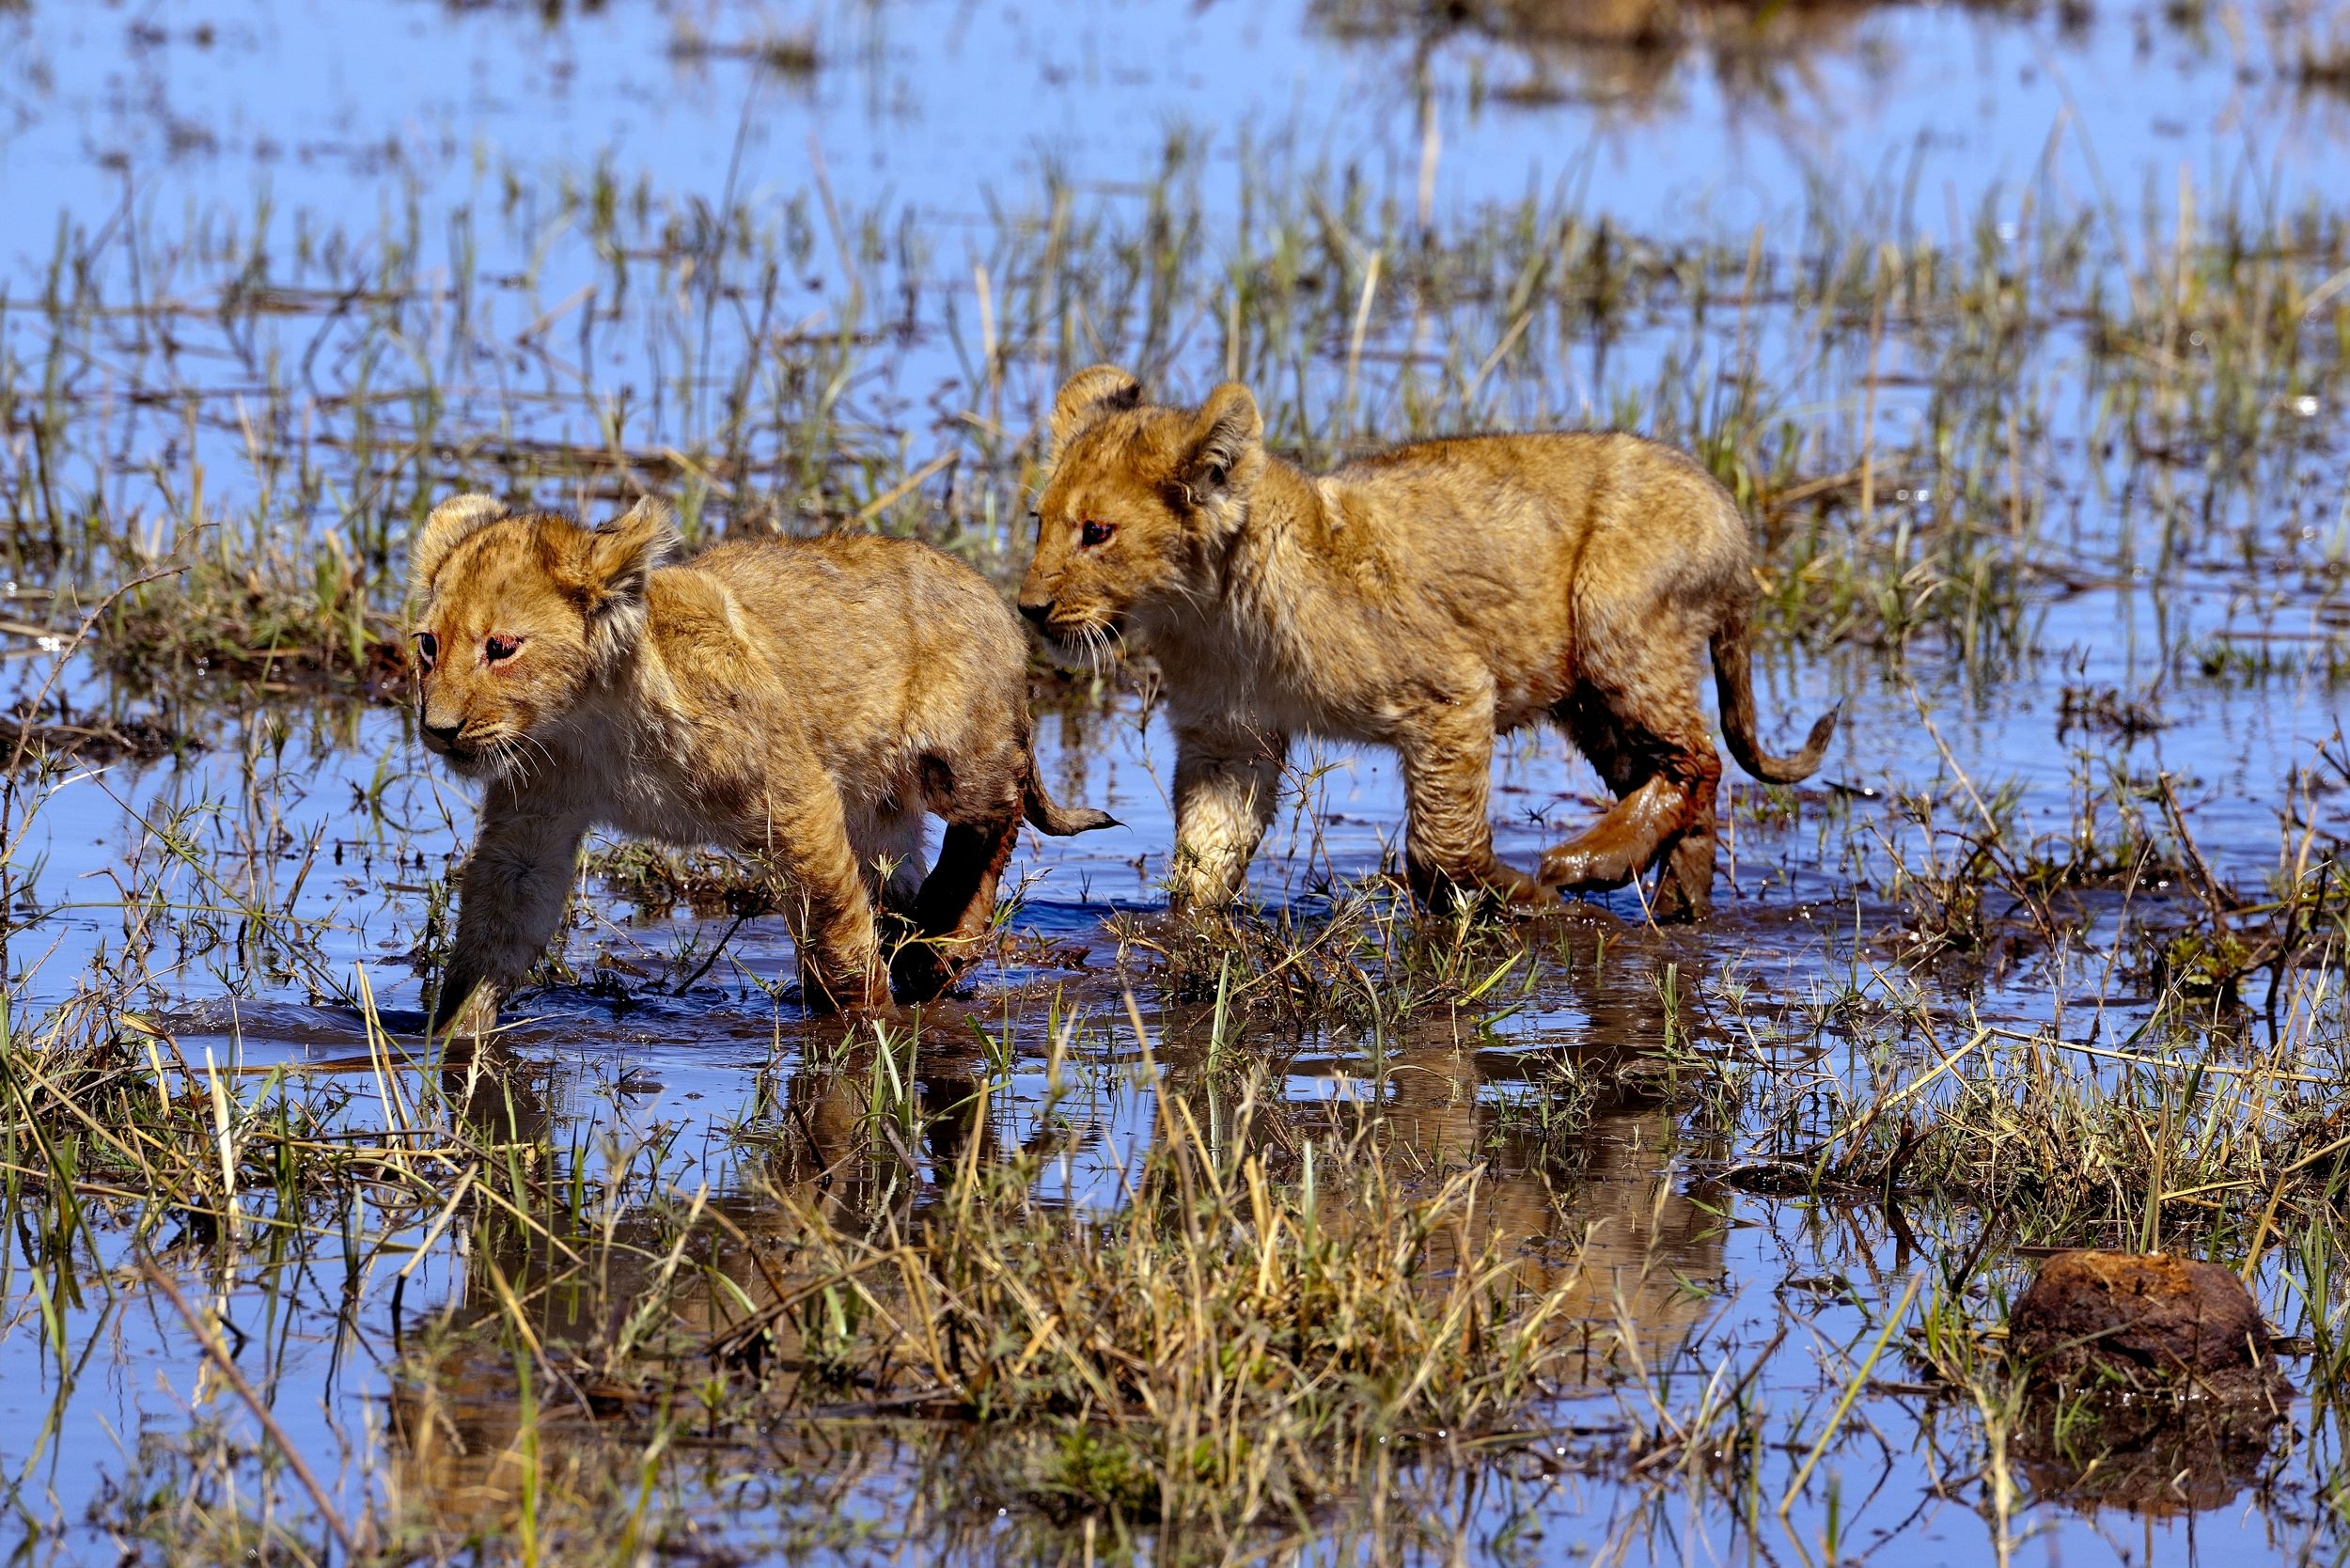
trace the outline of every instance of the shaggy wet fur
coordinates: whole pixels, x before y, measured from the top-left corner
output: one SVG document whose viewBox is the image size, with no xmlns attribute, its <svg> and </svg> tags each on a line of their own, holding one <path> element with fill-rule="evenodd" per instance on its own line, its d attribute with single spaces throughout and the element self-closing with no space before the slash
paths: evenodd
<svg viewBox="0 0 2350 1568">
<path fill-rule="evenodd" d="M 1179 903 L 1213 907 L 1232 901 L 1270 819 L 1290 737 L 1302 732 L 1397 748 L 1407 799 L 1406 870 L 1418 893 L 1543 903 L 1560 890 L 1619 887 L 1654 867 L 1657 917 L 1693 917 L 1710 907 L 1719 763 L 1698 692 L 1702 657 L 1711 649 L 1724 733 L 1733 758 L 1758 779 L 1788 783 L 1814 771 L 1835 726 L 1831 712 L 1792 759 L 1764 755 L 1756 739 L 1747 633 L 1756 591 L 1747 529 L 1731 496 L 1687 455 L 1626 433 L 1560 432 L 1438 440 L 1399 447 L 1315 478 L 1266 454 L 1259 408 L 1246 386 L 1222 385 L 1198 410 L 1149 405 L 1132 376 L 1100 366 L 1071 378 L 1053 412 L 1051 474 L 1040 499 L 1038 541 L 1019 605 L 1065 658 L 1096 657 L 1132 640 L 1155 656 L 1177 744 L 1174 892 Z M 1580 836 L 1549 851 L 1532 877 L 1496 859 L 1487 810 L 1495 737 L 1544 719 L 1561 728 L 1605 776 L 1619 803 Z"/>
<path fill-rule="evenodd" d="M 1026 639 L 1013 615 L 978 573 L 918 543 L 871 536 L 728 544 L 675 567 L 663 564 L 677 540 L 666 507 L 649 500 L 600 529 L 472 495 L 437 507 L 410 552 L 418 724 L 427 747 L 484 786 L 478 838 L 462 875 L 457 943 L 431 1019 L 484 1027 L 556 933 L 585 834 L 597 825 L 676 844 L 718 843 L 776 867 L 789 881 L 788 911 L 810 1005 L 880 1008 L 891 1000 L 876 904 L 908 928 L 891 968 L 908 1000 L 936 994 L 984 936 L 1022 819 L 1057 835 L 1109 824 L 1103 813 L 1057 808 L 1037 780 L 1026 701 Z M 947 821 L 937 864 L 924 874 L 925 811 Z"/>
</svg>

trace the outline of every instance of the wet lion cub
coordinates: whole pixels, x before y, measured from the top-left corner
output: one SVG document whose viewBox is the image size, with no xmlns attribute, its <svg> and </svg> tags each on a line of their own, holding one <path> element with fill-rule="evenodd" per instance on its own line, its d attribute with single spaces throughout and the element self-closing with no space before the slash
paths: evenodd
<svg viewBox="0 0 2350 1568">
<path fill-rule="evenodd" d="M 1715 863 L 1715 804 L 1720 768 L 1696 687 L 1702 656 L 1710 647 L 1728 747 L 1747 773 L 1774 783 L 1805 778 L 1824 756 L 1836 714 L 1823 716 L 1794 758 L 1766 756 L 1756 742 L 1747 624 L 1756 593 L 1747 529 L 1731 496 L 1686 455 L 1625 433 L 1543 433 L 1429 441 L 1373 455 L 1317 478 L 1267 455 L 1259 407 L 1245 385 L 1223 384 L 1197 410 L 1151 405 L 1123 370 L 1096 366 L 1065 384 L 1051 418 L 1051 471 L 1038 505 L 1038 543 L 1019 607 L 1067 655 L 1135 640 L 1155 655 L 1177 743 L 1175 893 L 1179 904 L 1219 905 L 1233 899 L 1269 821 L 1288 741 L 1299 732 L 1396 747 L 1407 799 L 1406 871 L 1421 895 L 1469 892 L 1539 903 L 1556 889 L 1615 888 L 1657 867 L 1656 916 L 1690 918 L 1709 908 Z M 1578 837 L 1547 852 L 1533 878 L 1496 860 L 1488 816 L 1489 770 L 1496 736 L 1544 719 L 1561 728 L 1610 784 L 1619 803 Z"/>
<path fill-rule="evenodd" d="M 585 832 L 597 825 L 680 844 L 718 843 L 778 868 L 791 884 L 787 908 L 811 1006 L 883 1007 L 890 1000 L 875 905 L 902 917 L 919 939 L 899 949 L 897 978 L 914 998 L 936 992 L 984 931 L 1022 819 L 1059 835 L 1111 823 L 1103 813 L 1056 808 L 1036 776 L 1026 701 L 1026 640 L 1013 615 L 978 573 L 916 542 L 871 536 L 721 544 L 679 566 L 663 564 L 677 541 L 668 509 L 650 499 L 597 529 L 475 494 L 436 507 L 412 548 L 410 569 L 418 724 L 427 747 L 484 786 L 478 838 L 462 875 L 456 945 L 431 1021 L 486 1025 L 556 933 Z M 924 811 L 948 822 L 937 864 L 923 875 Z"/>
</svg>

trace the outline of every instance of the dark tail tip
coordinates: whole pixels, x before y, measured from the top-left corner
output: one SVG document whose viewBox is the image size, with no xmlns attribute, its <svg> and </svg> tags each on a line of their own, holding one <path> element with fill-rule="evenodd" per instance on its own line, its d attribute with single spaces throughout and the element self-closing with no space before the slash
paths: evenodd
<svg viewBox="0 0 2350 1568">
<path fill-rule="evenodd" d="M 1791 776 L 1784 781 L 1793 782 L 1808 776 L 1817 769 L 1839 725 L 1843 705 L 1841 700 L 1814 722 L 1803 745 L 1794 757 L 1787 760 L 1781 766 Z"/>
<path fill-rule="evenodd" d="M 1122 824 L 1104 811 L 1083 807 L 1063 808 L 1055 802 L 1044 788 L 1031 750 L 1023 792 L 1022 813 L 1029 823 L 1046 836 L 1064 837 Z"/>
<path fill-rule="evenodd" d="M 1745 771 L 1761 781 L 1775 784 L 1793 784 L 1809 777 L 1819 768 L 1841 717 L 1842 705 L 1841 701 L 1814 722 L 1801 748 L 1791 756 L 1774 757 L 1753 745 L 1751 733 L 1743 729 L 1730 734 L 1733 755 Z"/>
<path fill-rule="evenodd" d="M 1024 806 L 1024 815 L 1028 823 L 1042 833 L 1053 837 L 1068 837 L 1103 828 L 1121 826 L 1118 820 L 1100 810 L 1082 807 L 1064 808 L 1056 804 L 1038 787 L 1031 785 Z"/>
</svg>

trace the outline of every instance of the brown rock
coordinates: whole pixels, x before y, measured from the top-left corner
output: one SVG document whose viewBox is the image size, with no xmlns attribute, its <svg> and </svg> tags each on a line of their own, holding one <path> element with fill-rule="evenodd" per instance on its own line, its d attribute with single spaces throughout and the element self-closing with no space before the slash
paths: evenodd
<svg viewBox="0 0 2350 1568">
<path fill-rule="evenodd" d="M 2258 1476 L 2288 1415 L 2293 1388 L 2277 1366 L 2257 1306 L 2235 1275 L 2217 1265 L 2170 1256 L 2081 1250 L 2051 1256 L 2012 1309 L 2007 1348 L 2010 1363 L 2029 1382 L 2015 1447 L 2037 1494 L 2090 1507 L 2119 1506 L 2158 1514 L 2217 1507 Z"/>
<path fill-rule="evenodd" d="M 2073 1386 L 2106 1372 L 2135 1386 L 2194 1384 L 2224 1393 L 2263 1390 L 2277 1378 L 2267 1329 L 2251 1296 L 2234 1274 L 2215 1264 L 2167 1255 L 2076 1250 L 2047 1258 L 2011 1314 L 2007 1355 L 2035 1380 Z"/>
</svg>

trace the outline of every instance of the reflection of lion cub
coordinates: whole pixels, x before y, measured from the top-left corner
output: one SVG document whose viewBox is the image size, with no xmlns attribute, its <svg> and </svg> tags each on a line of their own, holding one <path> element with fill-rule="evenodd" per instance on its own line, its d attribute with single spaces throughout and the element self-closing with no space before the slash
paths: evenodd
<svg viewBox="0 0 2350 1568">
<path fill-rule="evenodd" d="M 934 993 L 986 928 L 1022 816 L 1053 835 L 1109 824 L 1101 812 L 1058 809 L 1036 778 L 1026 703 L 1026 642 L 1016 619 L 978 573 L 918 543 L 872 536 L 721 545 L 679 567 L 661 564 L 676 541 L 667 509 L 649 500 L 593 532 L 557 515 L 510 512 L 488 496 L 466 496 L 437 507 L 410 552 L 419 724 L 427 747 L 486 785 L 478 839 L 463 874 L 457 944 L 431 1018 L 440 1028 L 472 997 L 471 1023 L 486 1024 L 556 933 L 585 831 L 597 824 L 681 844 L 717 842 L 774 864 L 791 883 L 789 915 L 812 1005 L 886 1005 L 874 900 L 907 917 L 924 941 L 901 949 L 898 978 L 916 996 Z M 948 821 L 938 862 L 925 878 L 921 865 L 925 808 Z"/>
<path fill-rule="evenodd" d="M 1221 385 L 1198 411 L 1150 405 L 1125 372 L 1097 366 L 1064 385 L 1052 416 L 1052 471 L 1039 502 L 1039 540 L 1019 605 L 1066 654 L 1132 636 L 1157 657 L 1176 740 L 1177 902 L 1218 905 L 1233 898 L 1270 818 L 1288 737 L 1300 731 L 1397 747 L 1407 798 L 1406 867 L 1418 891 L 1477 891 L 1538 902 L 1553 888 L 1613 888 L 1661 864 L 1656 913 L 1689 917 L 1709 907 L 1719 766 L 1695 686 L 1702 651 L 1711 646 L 1724 733 L 1742 768 L 1769 782 L 1800 780 L 1818 765 L 1836 716 L 1823 716 L 1794 758 L 1767 757 L 1757 745 L 1747 625 L 1755 595 L 1747 530 L 1730 495 L 1687 456 L 1625 433 L 1550 433 L 1431 441 L 1374 455 L 1316 478 L 1265 453 L 1259 408 L 1244 385 Z M 1487 805 L 1494 737 L 1546 717 L 1566 731 L 1620 796 L 1616 807 L 1528 877 L 1495 859 Z"/>
</svg>

